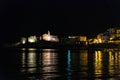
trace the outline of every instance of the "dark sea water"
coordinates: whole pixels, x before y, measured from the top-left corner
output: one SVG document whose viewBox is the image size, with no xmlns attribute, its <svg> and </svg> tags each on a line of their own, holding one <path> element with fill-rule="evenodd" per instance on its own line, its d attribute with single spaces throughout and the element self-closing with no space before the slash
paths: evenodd
<svg viewBox="0 0 120 80">
<path fill-rule="evenodd" d="M 96 50 L 90 49 L 84 50 L 78 49 L 74 50 L 70 49 L 39 49 L 31 48 L 25 49 L 27 48 L 23 48 L 18 50 L 14 49 L 3 49 L 1 50 L 0 63 L 0 80 L 119 80 L 120 78 L 120 50 L 118 49 L 102 49 Z"/>
</svg>

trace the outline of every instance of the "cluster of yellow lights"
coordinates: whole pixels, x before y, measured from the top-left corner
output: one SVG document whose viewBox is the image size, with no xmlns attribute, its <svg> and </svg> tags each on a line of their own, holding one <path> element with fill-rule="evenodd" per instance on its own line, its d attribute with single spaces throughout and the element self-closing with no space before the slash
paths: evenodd
<svg viewBox="0 0 120 80">
<path fill-rule="evenodd" d="M 92 43 L 102 43 L 103 42 L 102 39 L 98 38 L 100 39 L 94 39 L 94 42 Z"/>
</svg>

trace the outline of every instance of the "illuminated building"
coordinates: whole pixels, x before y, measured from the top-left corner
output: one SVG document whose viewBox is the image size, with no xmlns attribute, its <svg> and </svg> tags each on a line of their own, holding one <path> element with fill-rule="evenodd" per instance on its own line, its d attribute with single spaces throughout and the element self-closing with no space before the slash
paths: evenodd
<svg viewBox="0 0 120 80">
<path fill-rule="evenodd" d="M 113 43 L 117 44 L 120 43 L 120 28 L 114 27 L 116 28 L 112 28 L 106 29 L 108 30 L 103 33 L 99 33 L 95 39 L 91 39 L 94 41 L 89 40 L 87 40 L 92 42 L 89 42 L 90 44 L 95 43 L 99 44 L 97 43 Z"/>
<path fill-rule="evenodd" d="M 68 36 L 69 39 L 75 39 L 79 41 L 87 41 L 87 37 L 85 36 Z"/>
<path fill-rule="evenodd" d="M 42 39 L 46 41 L 57 42 L 59 42 L 59 40 L 58 36 L 52 35 L 51 36 L 50 31 L 48 31 L 47 35 L 46 33 L 42 35 Z"/>
<path fill-rule="evenodd" d="M 87 41 L 87 37 L 85 36 L 80 36 L 80 41 Z"/>
<path fill-rule="evenodd" d="M 28 42 L 32 43 L 37 42 L 37 37 L 35 36 L 31 36 L 29 37 L 28 38 Z"/>
<path fill-rule="evenodd" d="M 70 44 L 71 43 L 82 44 L 87 45 L 87 37 L 85 36 L 68 36 Z"/>
<path fill-rule="evenodd" d="M 108 43 L 117 43 L 115 44 L 120 43 L 120 28 L 110 28 L 109 30 L 108 28 L 109 34 L 109 39 Z"/>
<path fill-rule="evenodd" d="M 102 38 L 104 38 L 102 33 L 101 33 L 97 35 L 97 39 L 98 43 L 103 43 L 104 41 L 104 39 Z"/>
<path fill-rule="evenodd" d="M 46 33 L 41 36 L 38 37 L 34 35 L 35 36 L 23 37 L 22 37 L 20 42 L 21 44 L 32 43 L 38 42 L 42 40 L 46 41 L 55 42 L 59 42 L 59 40 L 58 36 L 52 35 L 51 36 L 50 31 L 48 31 L 47 35 Z"/>
<path fill-rule="evenodd" d="M 21 39 L 21 43 L 24 44 L 27 42 L 27 38 L 23 37 Z"/>
</svg>

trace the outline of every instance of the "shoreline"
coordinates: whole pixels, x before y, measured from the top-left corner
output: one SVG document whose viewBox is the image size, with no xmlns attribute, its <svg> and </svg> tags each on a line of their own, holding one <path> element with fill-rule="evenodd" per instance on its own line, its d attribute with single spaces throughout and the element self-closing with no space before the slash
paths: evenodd
<svg viewBox="0 0 120 80">
<path fill-rule="evenodd" d="M 106 43 L 92 44 L 85 45 L 81 44 L 70 44 L 62 43 L 48 42 L 44 42 L 42 43 L 36 43 L 22 44 L 15 46 L 17 45 L 8 45 L 3 47 L 6 48 L 18 49 L 25 48 L 33 48 L 44 49 L 46 48 L 49 49 L 47 48 L 51 49 L 49 48 L 54 49 L 105 49 L 103 48 L 110 49 L 120 49 L 120 44 L 110 43 Z"/>
</svg>

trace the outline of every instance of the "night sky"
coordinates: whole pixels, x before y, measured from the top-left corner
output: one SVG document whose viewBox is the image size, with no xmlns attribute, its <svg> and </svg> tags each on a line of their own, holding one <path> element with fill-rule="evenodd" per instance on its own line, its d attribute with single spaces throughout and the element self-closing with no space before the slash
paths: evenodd
<svg viewBox="0 0 120 80">
<path fill-rule="evenodd" d="M 0 28 L 1 41 L 4 42 L 14 41 L 14 40 L 18 39 L 23 36 L 34 35 L 40 35 L 50 30 L 52 34 L 59 35 L 81 35 L 92 36 L 98 34 L 98 33 L 106 31 L 106 29 L 111 27 L 112 26 L 119 26 L 120 20 L 120 1 L 118 0 L 55 0 L 37 0 L 39 1 L 33 0 L 0 0 L 0 24 L 1 30 Z"/>
</svg>

